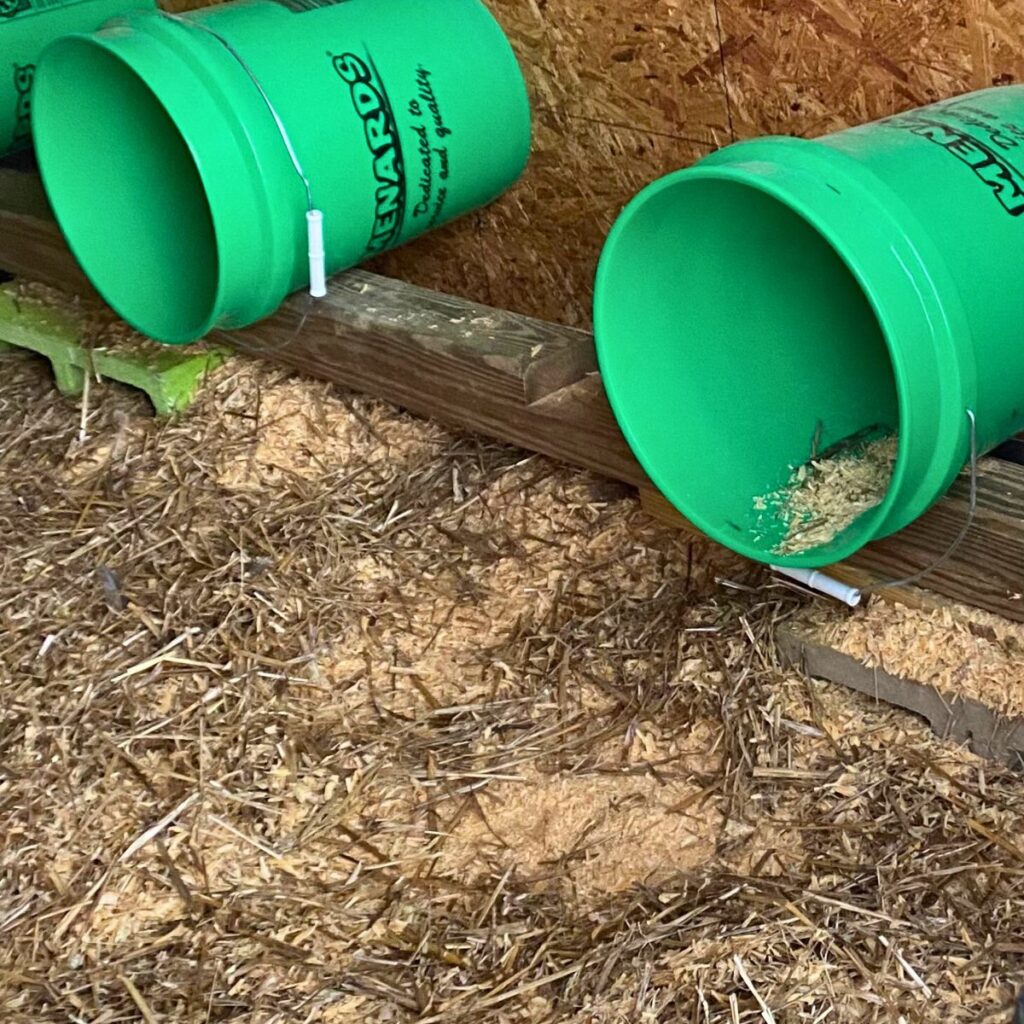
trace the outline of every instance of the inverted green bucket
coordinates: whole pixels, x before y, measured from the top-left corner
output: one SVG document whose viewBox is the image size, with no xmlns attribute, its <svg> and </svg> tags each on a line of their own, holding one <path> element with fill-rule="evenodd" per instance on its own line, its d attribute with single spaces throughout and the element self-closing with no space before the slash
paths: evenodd
<svg viewBox="0 0 1024 1024">
<path fill-rule="evenodd" d="M 133 8 L 154 7 L 154 0 L 0 0 L 0 157 L 30 144 L 31 92 L 38 59 L 49 43 L 66 34 L 93 31 L 113 17 Z"/>
<path fill-rule="evenodd" d="M 253 0 L 222 5 L 181 16 L 142 11 L 91 35 L 72 36 L 55 42 L 40 60 L 34 95 L 34 137 L 44 182 L 58 221 L 83 269 L 109 304 L 140 331 L 165 343 L 189 342 L 216 328 L 239 328 L 272 313 L 286 295 L 311 283 L 307 212 L 322 211 L 327 272 L 345 269 L 495 199 L 521 175 L 530 148 L 530 112 L 525 85 L 510 44 L 480 0 Z"/>
<path fill-rule="evenodd" d="M 943 495 L 970 457 L 970 415 L 976 415 L 978 447 L 985 452 L 1024 427 L 1024 86 L 989 90 L 813 141 L 771 138 L 736 144 L 653 184 L 627 207 L 608 239 L 597 276 L 595 316 L 598 353 L 605 385 L 623 431 L 652 480 L 682 513 L 712 538 L 752 559 L 793 567 L 817 567 L 846 558 L 868 543 L 905 527 Z M 798 553 L 779 554 L 781 522 L 766 530 L 764 496 L 780 488 L 817 452 L 870 433 L 898 435 L 898 454 L 884 499 L 828 542 Z"/>
</svg>

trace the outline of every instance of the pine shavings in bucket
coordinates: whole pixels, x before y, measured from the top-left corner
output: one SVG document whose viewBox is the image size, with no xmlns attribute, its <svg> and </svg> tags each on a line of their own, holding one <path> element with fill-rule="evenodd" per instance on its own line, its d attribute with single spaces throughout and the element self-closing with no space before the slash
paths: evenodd
<svg viewBox="0 0 1024 1024">
<path fill-rule="evenodd" d="M 898 436 L 888 435 L 853 447 L 847 446 L 795 468 L 787 486 L 755 500 L 755 509 L 760 513 L 770 512 L 783 523 L 786 533 L 774 551 L 781 555 L 798 554 L 828 544 L 863 515 L 881 504 L 888 490 L 898 452 Z"/>
</svg>

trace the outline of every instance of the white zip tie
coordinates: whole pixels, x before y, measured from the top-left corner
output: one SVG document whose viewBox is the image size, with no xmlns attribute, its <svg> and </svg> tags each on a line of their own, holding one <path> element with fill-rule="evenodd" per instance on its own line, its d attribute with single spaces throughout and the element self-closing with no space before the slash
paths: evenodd
<svg viewBox="0 0 1024 1024">
<path fill-rule="evenodd" d="M 315 298 L 323 298 L 327 295 L 326 280 L 326 270 L 323 228 L 323 213 L 318 210 L 309 210 L 306 215 L 308 234 L 308 250 L 310 273 L 310 295 Z"/>
<path fill-rule="evenodd" d="M 818 570 L 786 568 L 772 565 L 772 570 L 778 574 L 801 584 L 812 590 L 840 601 L 852 608 L 859 607 L 862 601 L 862 590 L 846 585 Z"/>
</svg>

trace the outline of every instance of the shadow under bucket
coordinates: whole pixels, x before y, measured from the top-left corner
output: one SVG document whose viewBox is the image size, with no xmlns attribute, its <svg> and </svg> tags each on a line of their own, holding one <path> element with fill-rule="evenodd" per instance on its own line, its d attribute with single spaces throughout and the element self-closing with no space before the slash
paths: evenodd
<svg viewBox="0 0 1024 1024">
<path fill-rule="evenodd" d="M 624 212 L 609 237 L 598 272 L 595 311 L 598 353 L 605 385 L 623 431 L 652 480 L 686 517 L 720 543 L 756 560 L 793 567 L 819 567 L 848 557 L 869 542 L 903 528 L 943 495 L 970 456 L 970 412 L 977 414 L 977 442 L 985 451 L 1024 427 L 1024 304 L 1016 279 L 1024 246 L 1024 173 L 1024 89 L 996 89 L 811 142 L 781 137 L 737 144 L 649 186 Z M 997 172 L 981 165 L 994 158 Z"/>
</svg>

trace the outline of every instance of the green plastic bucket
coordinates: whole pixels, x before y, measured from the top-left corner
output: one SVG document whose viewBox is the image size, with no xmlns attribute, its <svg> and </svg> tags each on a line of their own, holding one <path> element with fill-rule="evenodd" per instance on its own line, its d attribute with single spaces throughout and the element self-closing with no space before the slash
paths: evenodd
<svg viewBox="0 0 1024 1024">
<path fill-rule="evenodd" d="M 140 331 L 166 343 L 188 343 L 213 329 L 245 326 L 272 312 L 287 294 L 315 282 L 318 240 L 310 233 L 313 212 L 322 213 L 324 269 L 338 272 L 495 199 L 521 175 L 530 147 L 530 114 L 525 84 L 508 40 L 480 0 L 284 0 L 230 3 L 180 17 L 141 11 L 94 34 L 66 37 L 49 47 L 39 63 L 34 98 L 34 136 L 43 179 L 58 221 L 83 269 L 109 304 Z"/>
<path fill-rule="evenodd" d="M 153 0 L 0 0 L 0 96 L 0 156 L 22 148 L 30 142 L 30 113 L 31 91 L 38 58 L 49 43 L 66 34 L 92 31 L 110 19 L 132 8 L 154 7 Z"/>
<path fill-rule="evenodd" d="M 747 557 L 790 567 L 816 567 L 847 558 L 867 543 L 905 527 L 943 495 L 970 457 L 970 414 L 976 414 L 978 447 L 985 452 L 1024 426 L 1024 86 L 989 90 L 816 140 L 770 138 L 735 144 L 650 186 L 627 207 L 610 234 L 597 274 L 595 316 L 598 353 L 605 385 L 623 432 L 653 481 L 682 513 L 709 536 Z M 872 433 L 898 435 L 895 462 L 880 501 L 835 536 L 808 549 L 779 554 L 786 513 L 766 507 L 762 497 L 787 486 L 814 455 Z"/>
</svg>

